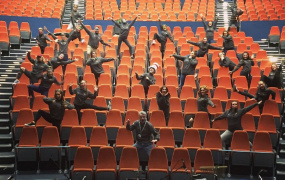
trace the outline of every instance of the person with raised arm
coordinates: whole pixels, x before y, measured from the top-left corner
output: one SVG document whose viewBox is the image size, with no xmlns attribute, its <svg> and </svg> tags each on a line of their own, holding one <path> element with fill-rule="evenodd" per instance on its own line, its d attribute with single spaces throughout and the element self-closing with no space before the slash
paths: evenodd
<svg viewBox="0 0 285 180">
<path fill-rule="evenodd" d="M 166 122 L 166 125 L 168 125 L 169 116 L 170 110 L 170 105 L 169 100 L 171 96 L 168 91 L 168 90 L 167 86 L 162 86 L 159 91 L 159 92 L 156 93 L 156 96 L 157 104 L 159 108 L 160 111 L 161 109 L 164 113 L 165 118 Z"/>
<path fill-rule="evenodd" d="M 236 29 L 237 27 L 237 32 L 239 32 L 240 28 L 240 20 L 239 16 L 240 16 L 245 12 L 242 9 L 237 7 L 235 3 L 233 7 L 228 4 L 227 4 L 228 6 L 226 7 L 230 8 L 230 9 L 232 13 L 231 17 L 230 18 L 229 24 L 228 31 L 230 31 L 230 27 L 233 25 L 235 25 Z"/>
<path fill-rule="evenodd" d="M 51 41 L 51 40 L 45 33 L 44 35 L 43 28 L 40 27 L 38 30 L 39 30 L 39 33 L 36 38 L 36 41 L 41 50 L 41 54 L 44 54 L 44 51 L 47 46 L 47 42 L 45 41 Z"/>
<path fill-rule="evenodd" d="M 187 43 L 197 46 L 198 48 L 199 46 L 198 54 L 197 52 L 197 57 L 204 57 L 206 53 L 208 56 L 208 50 L 210 49 L 223 50 L 223 48 L 213 46 L 207 42 L 207 40 L 208 42 L 207 37 L 204 37 L 202 41 L 198 42 L 189 41 L 188 39 Z"/>
<path fill-rule="evenodd" d="M 206 22 L 205 18 L 202 13 L 201 15 L 200 13 L 200 16 L 202 20 L 204 27 L 204 28 L 206 32 L 207 41 L 209 44 L 212 43 L 212 42 L 214 38 L 214 33 L 216 30 L 217 23 L 219 19 L 219 13 L 218 13 L 215 19 L 213 20 L 215 21 L 212 21 Z"/>
</svg>

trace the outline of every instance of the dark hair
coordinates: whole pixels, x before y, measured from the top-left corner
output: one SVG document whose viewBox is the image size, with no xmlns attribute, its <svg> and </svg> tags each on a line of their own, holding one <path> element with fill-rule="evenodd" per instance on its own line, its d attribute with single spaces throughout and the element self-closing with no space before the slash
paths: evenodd
<svg viewBox="0 0 285 180">
<path fill-rule="evenodd" d="M 232 107 L 232 103 L 234 102 L 238 103 L 238 101 L 233 101 L 231 103 L 231 108 L 230 106 L 229 112 L 234 113 L 236 113 L 238 109 L 233 109 Z"/>
<path fill-rule="evenodd" d="M 229 33 L 229 32 L 225 30 L 224 32 L 223 30 L 223 35 L 226 31 L 228 37 Z"/>
<path fill-rule="evenodd" d="M 200 86 L 200 88 L 198 90 L 198 95 L 201 96 L 201 89 L 205 89 L 207 95 L 209 90 L 208 87 L 205 85 L 204 85 Z"/>
<path fill-rule="evenodd" d="M 56 93 L 59 92 L 60 92 L 61 96 L 61 99 L 59 101 L 61 102 L 61 106 L 63 107 L 67 104 L 64 98 L 64 92 L 60 89 L 56 89 L 55 92 L 54 97 L 56 100 Z"/>
<path fill-rule="evenodd" d="M 246 51 L 242 53 L 242 60 L 250 60 L 250 57 L 249 52 Z M 246 59 L 243 58 L 243 55 L 246 54 L 248 55 L 248 58 Z"/>
<path fill-rule="evenodd" d="M 167 86 L 163 85 L 160 89 L 159 91 L 162 92 L 162 88 L 163 90 L 165 88 L 167 91 L 168 93 L 168 89 Z"/>
</svg>

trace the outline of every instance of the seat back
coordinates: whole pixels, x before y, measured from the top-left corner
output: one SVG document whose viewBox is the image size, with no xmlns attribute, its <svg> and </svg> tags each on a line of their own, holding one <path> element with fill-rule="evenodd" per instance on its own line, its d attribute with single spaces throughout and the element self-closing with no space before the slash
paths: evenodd
<svg viewBox="0 0 285 180">
<path fill-rule="evenodd" d="M 106 170 L 108 171 L 112 171 L 116 172 L 117 165 L 116 161 L 115 154 L 113 147 L 108 146 L 104 146 L 100 148 L 98 156 L 97 161 L 96 171 L 102 171 Z"/>
<path fill-rule="evenodd" d="M 73 171 L 93 171 L 94 164 L 93 155 L 90 147 L 78 147 L 77 151 L 76 152 L 75 158 L 74 160 Z"/>
<path fill-rule="evenodd" d="M 208 129 L 206 132 L 206 133 L 203 146 L 204 148 L 208 148 L 212 150 L 217 150 L 222 149 L 222 141 L 221 139 L 219 130 L 212 129 Z"/>
<path fill-rule="evenodd" d="M 211 151 L 208 149 L 204 148 L 202 149 L 198 149 L 196 155 L 194 163 L 194 170 L 195 174 L 197 172 L 201 172 L 200 167 L 205 166 L 214 166 L 214 163 Z"/>
<path fill-rule="evenodd" d="M 39 142 L 38 135 L 36 127 L 23 127 L 21 135 L 19 141 L 19 147 L 35 147 L 37 146 Z"/>
<path fill-rule="evenodd" d="M 97 127 L 93 127 L 92 132 L 90 138 L 90 140 L 89 145 L 92 146 L 107 146 L 108 144 L 108 140 L 106 132 L 106 128 L 101 126 L 95 126 Z"/>
<path fill-rule="evenodd" d="M 234 132 L 231 143 L 231 149 L 235 151 L 250 151 L 249 137 L 248 136 L 247 132 L 242 130 L 238 130 Z"/>
<path fill-rule="evenodd" d="M 273 152 L 272 144 L 271 141 L 270 136 L 268 132 L 257 131 L 254 137 L 252 149 L 254 150 L 252 151 L 263 152 Z"/>
<path fill-rule="evenodd" d="M 153 148 L 150 154 L 148 165 L 149 169 L 149 171 L 154 170 L 162 169 L 166 171 L 168 171 L 168 162 L 165 149 L 161 147 L 156 147 L 154 148 Z"/>
<path fill-rule="evenodd" d="M 189 128 L 187 129 L 186 129 L 183 140 L 182 147 L 183 147 L 190 148 L 188 147 L 195 148 L 199 148 L 201 147 L 201 143 L 199 131 L 197 129 Z"/>
<path fill-rule="evenodd" d="M 41 139 L 41 147 L 55 146 L 59 146 L 60 144 L 60 140 L 58 130 L 55 126 L 46 126 L 43 131 L 43 133 Z"/>
<path fill-rule="evenodd" d="M 171 167 L 171 170 L 185 171 L 184 169 L 180 168 L 181 167 L 185 164 L 182 164 L 185 163 L 186 169 L 188 170 L 186 171 L 192 173 L 191 172 L 192 167 L 191 164 L 191 160 L 187 149 L 185 148 L 175 148 L 173 154 L 170 167 Z"/>
<path fill-rule="evenodd" d="M 134 147 L 128 146 L 123 148 L 121 156 L 119 165 L 119 169 L 120 171 L 125 169 L 130 170 L 128 169 L 138 170 L 139 168 L 139 159 L 137 149 Z"/>
<path fill-rule="evenodd" d="M 80 126 L 73 126 L 71 129 L 69 138 L 68 142 L 69 146 L 86 146 L 87 144 L 87 139 L 84 127 Z"/>
</svg>

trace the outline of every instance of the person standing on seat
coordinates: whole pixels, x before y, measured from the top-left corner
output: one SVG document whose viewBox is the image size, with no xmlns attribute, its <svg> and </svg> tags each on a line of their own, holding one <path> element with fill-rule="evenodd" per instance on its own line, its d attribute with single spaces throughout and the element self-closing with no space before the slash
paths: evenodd
<svg viewBox="0 0 285 180">
<path fill-rule="evenodd" d="M 256 106 L 261 104 L 262 102 L 263 101 L 259 101 L 247 107 L 240 109 L 238 109 L 238 103 L 237 101 L 233 101 L 231 104 L 231 108 L 225 112 L 221 115 L 213 119 L 212 122 L 217 121 L 223 119 L 227 119 L 228 124 L 228 128 L 225 132 L 221 134 L 221 139 L 224 144 L 226 144 L 231 141 L 234 131 L 239 130 L 243 130 L 241 123 L 241 120 L 242 116 L 251 110 Z"/>
<path fill-rule="evenodd" d="M 197 52 L 197 57 L 204 57 L 206 53 L 208 56 L 208 50 L 210 49 L 223 50 L 223 48 L 213 46 L 207 42 L 207 40 L 208 42 L 207 37 L 204 37 L 202 41 L 198 42 L 189 41 L 188 39 L 187 43 L 188 43 L 199 47 L 198 54 Z"/>
<path fill-rule="evenodd" d="M 47 73 L 43 74 L 41 78 L 41 84 L 40 82 L 39 86 L 33 85 L 28 85 L 29 97 L 30 95 L 33 99 L 34 98 L 34 94 L 33 91 L 35 91 L 39 93 L 41 93 L 41 95 L 48 96 L 49 90 L 52 84 L 54 83 L 58 85 L 63 85 L 63 82 L 59 82 L 53 74 L 52 68 L 47 71 Z"/>
<path fill-rule="evenodd" d="M 245 91 L 242 92 L 237 89 L 236 85 L 233 85 L 233 92 L 237 92 L 242 95 L 248 97 L 252 99 L 252 100 L 261 101 L 261 104 L 260 102 L 259 107 L 260 113 L 262 113 L 265 101 L 269 99 L 270 95 L 272 96 L 272 100 L 275 100 L 276 95 L 275 91 L 272 90 L 266 87 L 265 83 L 263 81 L 259 81 L 258 84 L 258 88 L 256 93 L 255 96 Z"/>
<path fill-rule="evenodd" d="M 70 22 L 67 28 L 67 29 L 71 29 L 76 26 L 77 26 L 79 20 L 83 20 L 83 16 L 78 12 L 78 4 L 74 4 L 73 7 L 70 17 Z"/>
<path fill-rule="evenodd" d="M 39 30 L 39 33 L 36 38 L 36 41 L 41 50 L 41 54 L 44 54 L 45 47 L 47 47 L 47 42 L 45 41 L 51 41 L 51 40 L 45 33 L 44 35 L 43 28 L 40 27 L 38 30 Z"/>
<path fill-rule="evenodd" d="M 236 4 L 235 3 L 233 7 L 228 4 L 228 8 L 230 8 L 230 9 L 232 13 L 232 14 L 230 18 L 228 31 L 230 31 L 230 27 L 233 25 L 235 25 L 236 29 L 237 27 L 237 32 L 239 32 L 240 28 L 240 18 L 238 17 L 242 15 L 244 11 L 240 8 L 237 8 Z"/>
<path fill-rule="evenodd" d="M 38 120 L 42 117 L 48 122 L 53 124 L 52 125 L 57 127 L 60 132 L 61 122 L 62 122 L 65 111 L 65 109 L 74 109 L 75 107 L 67 101 L 65 101 L 63 93 L 63 91 L 59 89 L 58 88 L 55 92 L 54 98 L 52 98 L 44 97 L 43 100 L 49 107 L 49 112 L 47 112 L 43 110 L 40 109 L 36 114 L 33 121 L 29 123 L 25 124 L 25 126 L 35 126 Z"/>
<path fill-rule="evenodd" d="M 107 58 L 97 57 L 97 51 L 92 51 L 91 58 L 87 61 L 86 65 L 91 67 L 91 71 L 94 75 L 96 80 L 96 85 L 98 85 L 100 75 L 105 72 L 104 71 L 102 64 L 105 62 L 109 62 L 115 60 L 114 58 Z"/>
<path fill-rule="evenodd" d="M 181 56 L 174 54 L 169 56 L 176 58 L 178 60 L 179 60 L 183 61 L 183 65 L 181 74 L 180 78 L 180 82 L 179 87 L 181 90 L 184 84 L 185 80 L 185 79 L 187 75 L 194 75 L 196 78 L 197 74 L 196 72 L 195 74 L 195 69 L 198 63 L 197 59 L 196 58 L 196 54 L 193 50 L 190 54 L 190 55 L 185 56 Z"/>
<path fill-rule="evenodd" d="M 44 62 L 44 59 L 42 55 L 41 54 L 37 55 L 37 56 L 36 60 L 31 58 L 31 54 L 30 56 L 31 51 L 27 51 L 27 57 L 28 59 L 33 65 L 32 71 L 29 71 L 23 67 L 20 68 L 20 72 L 17 73 L 16 79 L 13 83 L 13 85 L 14 85 L 21 82 L 18 80 L 20 79 L 23 73 L 30 79 L 31 84 L 37 83 L 40 78 L 41 78 L 43 73 L 48 69 L 48 65 Z"/>
<path fill-rule="evenodd" d="M 161 34 L 155 33 L 153 39 L 152 44 L 153 44 L 157 43 L 154 41 L 156 40 L 161 44 L 160 46 L 160 50 L 162 55 L 162 59 L 164 58 L 164 54 L 166 46 L 167 38 L 169 38 L 169 39 L 173 44 L 174 42 L 174 41 L 171 35 L 167 29 L 167 25 L 165 24 L 162 25 L 161 22 L 160 18 L 157 20 L 159 20 L 159 24 L 161 32 Z"/>
<path fill-rule="evenodd" d="M 160 89 L 160 91 L 156 93 L 156 98 L 159 109 L 160 111 L 161 109 L 164 113 L 165 118 L 166 122 L 166 125 L 168 125 L 169 116 L 170 112 L 170 105 L 169 100 L 171 96 L 170 95 L 168 91 L 168 88 L 166 86 L 162 86 Z"/>
<path fill-rule="evenodd" d="M 230 71 L 229 70 L 229 74 L 233 74 L 235 72 L 241 67 L 243 67 L 240 73 L 240 76 L 245 76 L 247 80 L 248 84 L 248 87 L 250 87 L 252 77 L 251 74 L 251 67 L 254 66 L 254 60 L 253 62 L 254 55 L 253 55 L 250 57 L 248 52 L 244 52 L 242 55 L 242 56 L 241 60 L 240 60 L 238 65 L 236 66 L 234 70 Z"/>
<path fill-rule="evenodd" d="M 273 63 L 271 66 L 271 70 L 268 76 L 264 75 L 263 76 L 262 78 L 264 82 L 267 86 L 268 87 L 277 87 L 279 89 L 283 88 L 282 75 L 282 68 L 284 64 L 284 62 L 281 62 L 280 67 L 279 65 L 278 69 L 276 63 Z"/>
<path fill-rule="evenodd" d="M 120 58 L 120 50 L 122 42 L 124 42 L 129 48 L 129 52 L 132 58 L 134 58 L 134 55 L 133 48 L 129 42 L 127 38 L 130 31 L 130 29 L 134 24 L 136 20 L 140 15 L 137 15 L 133 21 L 129 24 L 127 23 L 126 19 L 122 19 L 121 24 L 120 24 L 116 21 L 115 21 L 111 18 L 108 19 L 112 20 L 115 25 L 121 29 L 120 34 L 118 39 L 117 56 L 119 60 Z"/>
<path fill-rule="evenodd" d="M 218 54 L 220 58 L 219 60 L 219 64 L 221 67 L 225 67 L 229 68 L 229 71 L 233 71 L 234 67 L 235 69 L 236 64 L 232 61 L 231 60 L 229 57 L 226 57 L 224 52 L 221 52 Z"/>
<path fill-rule="evenodd" d="M 64 54 L 60 54 L 59 56 L 54 58 L 50 61 L 48 63 L 52 68 L 54 71 L 57 67 L 62 66 L 73 63 L 74 62 L 79 60 L 76 58 L 74 60 L 70 60 L 64 61 Z"/>
<path fill-rule="evenodd" d="M 80 113 L 81 109 L 93 109 L 102 111 L 103 110 L 111 110 L 111 104 L 109 101 L 108 107 L 101 107 L 90 104 L 86 102 L 87 98 L 94 99 L 95 99 L 98 94 L 98 87 L 96 86 L 94 86 L 94 93 L 92 94 L 87 88 L 87 84 L 85 80 L 82 80 L 80 83 L 79 87 L 72 89 L 72 87 L 73 83 L 70 83 L 69 88 L 69 92 L 71 95 L 75 94 L 74 105 L 78 115 L 78 119 L 80 123 Z"/>
<path fill-rule="evenodd" d="M 197 102 L 198 112 L 207 112 L 209 117 L 209 121 L 211 119 L 211 115 L 208 110 L 208 105 L 209 105 L 214 108 L 217 106 L 213 103 L 208 94 L 209 90 L 207 86 L 205 85 L 203 85 L 198 88 L 198 95 Z M 189 120 L 190 127 L 192 126 L 194 121 L 193 117 L 192 116 Z"/>
<path fill-rule="evenodd" d="M 212 42 L 214 38 L 214 34 L 218 20 L 219 20 L 219 13 L 218 13 L 214 21 L 209 21 L 208 24 L 205 20 L 205 17 L 203 17 L 203 14 L 200 14 L 200 16 L 202 20 L 204 27 L 204 28 L 206 32 L 207 41 L 209 44 L 212 43 Z"/>
<path fill-rule="evenodd" d="M 156 63 L 155 63 L 149 67 L 149 73 L 145 73 L 140 76 L 139 76 L 137 72 L 135 72 L 136 78 L 137 80 L 141 80 L 140 83 L 141 84 L 142 84 L 144 88 L 145 96 L 147 96 L 149 88 L 150 85 L 155 84 L 156 80 L 156 78 L 154 76 L 155 72 L 156 74 L 157 68 L 160 66 Z"/>
<path fill-rule="evenodd" d="M 153 126 L 146 118 L 146 112 L 142 111 L 140 111 L 139 114 L 139 120 L 136 120 L 131 126 L 129 118 L 126 122 L 126 129 L 130 131 L 135 131 L 136 137 L 136 142 L 133 146 L 137 148 L 138 152 L 138 153 L 142 153 L 142 151 L 146 152 L 148 155 L 149 157 L 154 143 L 158 141 L 160 137 L 159 133 Z"/>
<path fill-rule="evenodd" d="M 80 20 L 79 22 L 82 26 L 83 28 L 89 36 L 89 39 L 87 47 L 87 58 L 88 60 L 91 56 L 91 52 L 97 51 L 97 49 L 99 46 L 99 42 L 103 45 L 111 47 L 112 46 L 107 43 L 103 41 L 102 36 L 103 35 L 99 34 L 99 28 L 97 27 L 95 27 L 95 33 L 93 33 L 88 29 L 86 27 Z"/>
</svg>

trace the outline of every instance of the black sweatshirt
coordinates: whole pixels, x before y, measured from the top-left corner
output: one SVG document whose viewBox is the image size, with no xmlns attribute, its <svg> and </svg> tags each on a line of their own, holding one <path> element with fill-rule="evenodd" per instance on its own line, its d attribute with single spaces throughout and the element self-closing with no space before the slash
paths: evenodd
<svg viewBox="0 0 285 180">
<path fill-rule="evenodd" d="M 234 132 L 236 130 L 243 130 L 241 123 L 241 120 L 242 116 L 248 112 L 255 107 L 258 103 L 256 103 L 247 107 L 237 110 L 235 113 L 231 112 L 231 109 L 228 110 L 221 115 L 215 118 L 214 117 L 214 121 L 224 119 L 226 118 L 228 122 L 228 130 L 232 132 Z"/>
<path fill-rule="evenodd" d="M 140 121 L 141 120 L 136 120 L 132 125 L 128 124 L 126 125 L 126 129 L 131 131 L 135 130 L 136 137 L 136 141 L 141 142 L 150 142 L 154 139 L 159 140 L 160 136 L 158 131 L 157 133 L 157 131 L 150 122 L 146 121 L 145 120 L 145 124 L 141 124 Z M 140 136 L 142 137 L 138 137 L 138 134 L 142 135 Z"/>
<path fill-rule="evenodd" d="M 129 24 L 127 23 L 123 24 L 125 23 L 120 23 L 120 24 L 117 22 L 113 20 L 112 20 L 115 25 L 119 27 L 121 31 L 120 32 L 119 38 L 122 38 L 127 39 L 131 26 L 133 26 L 133 25 L 135 22 L 137 18 L 137 17 Z"/>
<path fill-rule="evenodd" d="M 69 89 L 69 91 L 71 95 L 76 94 L 74 101 L 74 105 L 82 105 L 86 103 L 84 102 L 88 99 L 86 98 L 95 99 L 97 95 L 97 90 L 96 92 L 95 90 L 93 95 L 88 89 L 84 90 L 79 87 L 76 87 L 78 88 L 72 90 L 72 86 L 70 86 Z"/>
<path fill-rule="evenodd" d="M 64 101 L 63 105 L 62 105 L 61 101 L 59 101 L 53 98 L 44 97 L 43 100 L 46 104 L 48 104 L 50 112 L 51 117 L 59 121 L 62 121 L 65 111 L 65 109 L 74 109 L 75 107 L 73 105 L 66 101 Z"/>
<path fill-rule="evenodd" d="M 96 58 L 91 58 L 87 61 L 86 65 L 90 66 L 91 70 L 91 72 L 96 74 L 100 74 L 104 73 L 104 70 L 102 64 L 105 62 L 113 61 L 115 59 L 113 58 L 106 58 L 98 57 Z"/>
<path fill-rule="evenodd" d="M 181 71 L 181 73 L 185 75 L 194 75 L 195 73 L 195 69 L 198 63 L 197 59 L 194 58 L 194 59 L 190 57 L 189 59 L 189 55 L 185 56 L 173 55 L 176 59 L 183 61 L 182 73 Z"/>
<path fill-rule="evenodd" d="M 197 101 L 198 111 L 207 112 L 208 112 L 208 105 L 213 106 L 214 106 L 214 104 L 208 96 L 208 94 L 201 96 L 199 94 L 199 98 L 198 96 Z"/>
<path fill-rule="evenodd" d="M 199 47 L 198 54 L 201 54 L 199 55 L 204 56 L 208 51 L 208 49 L 211 49 L 222 50 L 222 48 L 217 47 L 210 45 L 212 44 L 206 43 L 205 43 L 202 41 L 199 42 L 187 41 L 187 43 L 192 44 Z"/>
<path fill-rule="evenodd" d="M 32 74 L 33 75 L 39 78 L 42 76 L 43 72 L 47 70 L 48 69 L 48 65 L 44 63 L 46 62 L 43 61 L 41 62 L 37 60 L 34 60 L 32 57 L 31 59 L 30 52 L 28 52 L 27 55 L 28 60 L 33 64 L 33 67 L 31 72 Z"/>
<path fill-rule="evenodd" d="M 73 37 L 71 36 L 70 35 L 66 41 L 62 40 L 60 40 L 58 41 L 59 49 L 59 54 L 68 54 L 68 45 L 71 40 Z M 50 31 L 49 33 L 54 39 L 55 40 L 58 38 L 52 33 Z"/>
<path fill-rule="evenodd" d="M 166 96 L 164 96 L 159 92 L 156 93 L 156 98 L 158 106 L 160 110 L 169 109 L 170 105 L 169 101 L 170 97 L 170 96 L 169 92 Z"/>
<path fill-rule="evenodd" d="M 229 36 L 223 36 L 221 37 L 225 40 L 223 40 L 223 45 L 224 49 L 234 49 L 234 43 L 233 39 L 231 35 L 227 35 Z"/>
<path fill-rule="evenodd" d="M 39 86 L 46 89 L 49 89 L 53 83 L 57 84 L 58 85 L 62 85 L 62 83 L 58 82 L 58 81 L 55 76 L 51 76 L 50 78 L 47 74 L 44 74 L 42 77 L 41 82 Z"/>
<path fill-rule="evenodd" d="M 220 57 L 219 62 L 219 64 L 220 66 L 229 67 L 229 70 L 232 71 L 236 65 L 236 64 L 227 57 L 224 57 L 223 61 Z"/>
<path fill-rule="evenodd" d="M 234 70 L 231 72 L 234 72 L 238 70 L 242 65 L 243 67 L 242 71 L 248 73 L 252 72 L 251 71 L 251 66 L 254 66 L 254 61 L 250 59 L 246 60 L 240 60 L 239 64 L 238 64 Z"/>
<path fill-rule="evenodd" d="M 160 19 L 159 22 L 159 24 L 161 32 L 161 36 L 160 36 L 162 41 L 165 42 L 167 42 L 167 38 L 169 38 L 171 41 L 172 42 L 174 43 L 174 41 L 171 35 L 168 30 L 164 30 L 163 28 L 163 24 L 162 26 Z"/>
<path fill-rule="evenodd" d="M 89 36 L 89 38 L 88 45 L 92 47 L 93 48 L 97 49 L 99 46 L 99 42 L 104 45 L 107 46 L 109 46 L 109 44 L 105 43 L 102 39 L 102 35 L 98 33 L 99 34 L 93 33 L 85 27 L 85 26 L 81 21 L 81 24 L 83 28 Z"/>
<path fill-rule="evenodd" d="M 219 17 L 216 17 L 214 21 L 212 22 L 212 26 L 209 26 L 207 22 L 206 23 L 205 18 L 202 18 L 202 23 L 203 21 L 204 28 L 206 32 L 206 37 L 214 37 L 214 34 L 216 27 Z"/>
<path fill-rule="evenodd" d="M 144 74 L 140 76 L 137 74 L 136 73 L 136 78 L 137 80 L 141 80 L 140 83 L 141 85 L 142 83 L 143 87 L 148 87 L 153 84 L 155 84 L 156 80 L 153 74 L 149 73 L 144 73 Z M 146 79 L 147 76 L 149 79 Z"/>
<path fill-rule="evenodd" d="M 230 21 L 232 21 L 234 23 L 238 21 L 239 21 L 239 16 L 243 14 L 243 12 L 241 9 L 239 13 L 237 12 L 237 8 L 231 7 L 230 8 L 230 9 L 232 13 L 231 18 L 230 16 Z"/>
<path fill-rule="evenodd" d="M 50 65 L 54 68 L 52 69 L 55 69 L 60 66 L 63 65 L 65 65 L 75 62 L 75 60 L 69 60 L 67 61 L 61 60 L 57 57 L 58 58 L 54 58 L 50 61 Z"/>
<path fill-rule="evenodd" d="M 47 45 L 47 44 L 46 40 L 51 41 L 51 39 L 45 34 L 38 34 L 36 38 L 37 42 L 39 45 L 39 46 L 44 47 L 48 46 Z"/>
<path fill-rule="evenodd" d="M 79 10 L 75 11 L 72 9 L 71 16 L 71 21 L 74 23 L 76 23 L 76 21 L 81 20 L 83 19 L 82 15 L 77 11 Z"/>
</svg>

